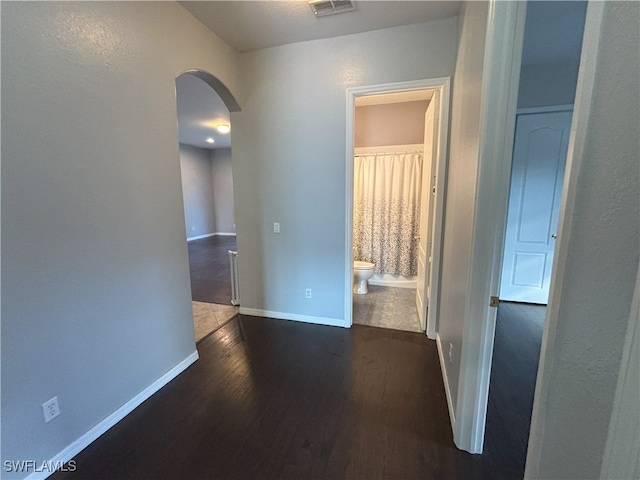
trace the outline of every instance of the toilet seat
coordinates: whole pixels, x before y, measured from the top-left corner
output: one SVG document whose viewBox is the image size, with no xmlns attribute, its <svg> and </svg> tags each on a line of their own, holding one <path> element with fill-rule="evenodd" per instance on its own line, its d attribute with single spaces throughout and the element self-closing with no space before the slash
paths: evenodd
<svg viewBox="0 0 640 480">
<path fill-rule="evenodd" d="M 362 270 L 371 269 L 375 268 L 375 264 L 373 263 L 362 261 L 354 261 L 354 269 L 357 270 Z"/>
</svg>

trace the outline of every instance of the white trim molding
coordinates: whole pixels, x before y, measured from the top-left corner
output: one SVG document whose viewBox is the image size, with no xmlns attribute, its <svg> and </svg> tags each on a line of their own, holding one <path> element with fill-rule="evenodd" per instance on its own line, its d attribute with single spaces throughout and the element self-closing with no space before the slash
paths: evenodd
<svg viewBox="0 0 640 480">
<path fill-rule="evenodd" d="M 344 319 L 338 319 L 322 317 L 303 315 L 250 308 L 240 306 L 239 311 L 240 314 L 244 315 L 283 320 L 293 321 L 330 326 L 348 328 L 352 325 L 346 323 Z"/>
<path fill-rule="evenodd" d="M 435 173 L 436 177 L 433 187 L 436 191 L 434 202 L 434 210 L 431 255 L 431 266 L 428 280 L 429 290 L 429 298 L 424 301 L 428 304 L 426 326 L 426 335 L 432 340 L 436 339 L 438 328 L 439 308 L 443 242 L 447 168 L 449 137 L 450 94 L 451 95 L 450 81 L 447 77 L 438 93 L 439 104 L 438 106 L 436 127 L 438 128 L 438 138 Z"/>
<path fill-rule="evenodd" d="M 449 127 L 450 77 L 441 77 L 428 79 L 348 88 L 346 92 L 346 136 L 345 159 L 345 280 L 344 288 L 345 296 L 344 312 L 346 325 L 351 327 L 353 319 L 353 237 L 353 189 L 354 173 L 353 156 L 356 149 L 354 144 L 355 118 L 355 99 L 359 97 L 376 94 L 396 92 L 406 92 L 430 89 L 438 92 L 440 101 L 438 115 L 439 120 L 438 155 L 437 162 L 444 167 L 438 170 L 438 178 L 435 185 L 444 185 L 444 177 L 446 173 L 446 162 L 448 143 Z M 431 284 L 431 291 L 430 314 L 427 321 L 427 333 L 431 339 L 435 339 L 437 311 L 437 299 L 438 285 Z M 435 207 L 434 234 L 442 235 L 442 223 L 444 208 L 444 195 L 442 195 L 442 205 L 438 205 L 438 199 Z M 436 255 L 436 242 L 434 242 L 434 266 Z M 441 258 L 439 250 L 437 259 Z"/>
<path fill-rule="evenodd" d="M 236 236 L 236 233 L 232 232 L 213 232 L 215 233 L 211 233 L 197 236 L 193 237 L 188 237 L 187 240 L 188 242 L 201 239 L 208 238 L 215 236 Z"/>
<path fill-rule="evenodd" d="M 542 453 L 541 440 L 545 430 L 546 409 L 551 379 L 549 373 L 555 362 L 554 354 L 561 296 L 565 274 L 577 194 L 577 184 L 587 140 L 588 126 L 591 116 L 591 107 L 594 89 L 605 2 L 589 2 L 586 14 L 582 49 L 570 135 L 558 227 L 558 235 L 552 269 L 549 302 L 547 308 L 535 389 L 528 449 L 524 478 L 538 478 Z"/>
<path fill-rule="evenodd" d="M 468 289 L 466 301 L 460 372 L 456 406 L 456 423 L 454 429 L 454 440 L 458 448 L 476 454 L 482 454 L 497 308 L 490 306 L 490 297 L 498 293 L 511 166 L 511 156 L 515 127 L 518 88 L 524 35 L 526 2 L 506 2 L 494 0 L 490 2 L 485 49 L 481 106 L 479 155 Z"/>
<path fill-rule="evenodd" d="M 178 364 L 155 381 L 131 399 L 53 457 L 47 464 L 62 465 L 68 462 L 88 446 L 154 394 L 196 361 L 200 358 L 196 349 L 188 356 Z M 45 479 L 55 472 L 44 471 L 31 473 L 26 479 L 29 480 L 40 480 Z"/>
<path fill-rule="evenodd" d="M 436 342 L 439 358 L 444 385 L 450 419 L 452 430 L 455 431 L 456 418 L 455 411 L 453 405 L 453 401 L 450 389 L 450 385 L 447 374 L 445 366 L 446 365 L 445 361 L 444 352 L 440 335 L 438 333 L 436 336 Z"/>
<path fill-rule="evenodd" d="M 517 115 L 522 115 L 544 113 L 561 112 L 573 110 L 573 104 L 567 104 L 565 105 L 539 106 L 540 107 L 525 107 L 517 108 Z"/>
<path fill-rule="evenodd" d="M 210 234 L 206 234 L 187 238 L 187 242 L 212 237 L 216 235 L 215 233 L 208 233 Z"/>
</svg>

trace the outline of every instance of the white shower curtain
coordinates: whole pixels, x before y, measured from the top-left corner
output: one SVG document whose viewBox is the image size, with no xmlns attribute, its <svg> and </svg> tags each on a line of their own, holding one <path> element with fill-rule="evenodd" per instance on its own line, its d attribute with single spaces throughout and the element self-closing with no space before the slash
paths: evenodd
<svg viewBox="0 0 640 480">
<path fill-rule="evenodd" d="M 422 153 L 408 153 L 406 154 L 387 154 L 357 155 L 354 160 L 354 208 L 353 237 L 354 259 L 376 263 L 375 273 L 385 273 L 410 277 L 417 275 L 417 261 L 419 224 L 420 191 L 422 168 Z"/>
</svg>

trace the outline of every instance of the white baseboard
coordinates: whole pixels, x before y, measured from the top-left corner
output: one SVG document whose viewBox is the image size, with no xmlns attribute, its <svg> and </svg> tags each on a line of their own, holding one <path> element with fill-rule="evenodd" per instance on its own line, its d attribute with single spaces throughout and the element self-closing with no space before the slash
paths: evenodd
<svg viewBox="0 0 640 480">
<path fill-rule="evenodd" d="M 211 237 L 216 235 L 216 233 L 208 233 L 210 234 L 206 234 L 192 237 L 188 237 L 187 240 L 188 242 L 191 241 L 207 238 Z"/>
<path fill-rule="evenodd" d="M 73 459 L 74 457 L 141 404 L 182 372 L 199 358 L 197 349 L 177 365 L 163 375 L 107 417 L 61 451 L 52 458 L 49 463 L 61 465 Z M 55 472 L 43 471 L 41 472 L 34 472 L 27 476 L 25 480 L 43 480 Z"/>
<path fill-rule="evenodd" d="M 455 422 L 456 422 L 450 387 L 445 364 L 445 359 L 442 345 L 440 335 L 436 333 L 436 341 L 440 364 L 442 373 L 446 396 L 452 430 L 455 431 Z"/>
<path fill-rule="evenodd" d="M 296 321 L 308 323 L 349 328 L 350 326 L 346 324 L 343 319 L 339 319 L 311 316 L 294 314 L 271 311 L 242 307 L 239 308 L 239 314 L 261 317 Z"/>
<path fill-rule="evenodd" d="M 193 237 L 188 237 L 187 240 L 188 242 L 192 241 L 211 237 L 216 236 L 236 236 L 236 233 L 230 232 L 213 232 L 215 233 L 211 233 L 197 236 Z"/>
</svg>

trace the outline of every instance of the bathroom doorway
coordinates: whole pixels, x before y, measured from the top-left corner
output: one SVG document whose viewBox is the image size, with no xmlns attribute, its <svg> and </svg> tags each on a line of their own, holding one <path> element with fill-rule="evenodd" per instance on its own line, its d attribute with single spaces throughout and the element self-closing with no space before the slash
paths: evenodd
<svg viewBox="0 0 640 480">
<path fill-rule="evenodd" d="M 187 72 L 176 78 L 176 93 L 180 162 L 185 220 L 185 233 L 188 249 L 195 337 L 197 343 L 218 329 L 238 313 L 231 281 L 232 270 L 229 251 L 236 251 L 232 165 L 231 160 L 231 128 L 228 108 L 218 93 L 195 72 Z"/>
<path fill-rule="evenodd" d="M 348 94 L 347 151 L 347 255 L 346 282 L 349 286 L 347 311 L 352 323 L 426 333 L 435 338 L 437 311 L 437 281 L 439 274 L 443 196 L 439 186 L 444 184 L 449 93 L 449 80 L 445 78 L 425 81 L 351 89 Z"/>
</svg>

